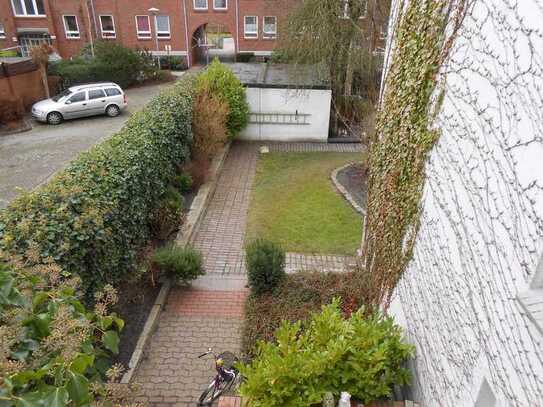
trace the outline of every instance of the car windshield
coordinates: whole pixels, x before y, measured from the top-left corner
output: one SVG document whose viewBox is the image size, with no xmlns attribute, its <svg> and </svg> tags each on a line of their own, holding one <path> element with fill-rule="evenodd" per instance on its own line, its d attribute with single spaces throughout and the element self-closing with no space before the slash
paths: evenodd
<svg viewBox="0 0 543 407">
<path fill-rule="evenodd" d="M 61 93 L 57 95 L 52 97 L 51 99 L 56 102 L 58 102 L 60 99 L 69 95 L 72 93 L 70 90 L 66 90 Z"/>
</svg>

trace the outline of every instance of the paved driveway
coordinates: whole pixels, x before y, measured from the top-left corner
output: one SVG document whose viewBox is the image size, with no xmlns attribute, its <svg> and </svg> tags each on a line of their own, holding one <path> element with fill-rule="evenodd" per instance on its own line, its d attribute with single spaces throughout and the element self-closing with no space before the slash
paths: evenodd
<svg viewBox="0 0 543 407">
<path fill-rule="evenodd" d="M 163 88 L 172 84 L 163 84 L 131 89 L 127 91 L 129 106 L 122 115 L 116 118 L 110 118 L 103 116 L 68 121 L 58 126 L 51 126 L 35 122 L 33 124 L 34 128 L 29 132 L 7 136 L 0 136 L 0 208 L 4 207 L 23 190 L 31 190 L 45 181 L 58 170 L 63 168 L 81 152 L 87 150 L 95 144 L 117 132 L 123 125 L 132 113 L 140 109 Z"/>
</svg>

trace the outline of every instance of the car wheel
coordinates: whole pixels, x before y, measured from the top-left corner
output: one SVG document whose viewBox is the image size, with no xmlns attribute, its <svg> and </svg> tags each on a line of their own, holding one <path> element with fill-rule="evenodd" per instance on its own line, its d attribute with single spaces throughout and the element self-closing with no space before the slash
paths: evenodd
<svg viewBox="0 0 543 407">
<path fill-rule="evenodd" d="M 53 125 L 57 125 L 61 123 L 63 119 L 63 116 L 58 112 L 52 112 L 47 115 L 47 123 Z"/>
<path fill-rule="evenodd" d="M 106 108 L 106 114 L 110 117 L 115 117 L 119 115 L 120 114 L 120 110 L 118 106 L 114 105 L 111 105 Z"/>
</svg>

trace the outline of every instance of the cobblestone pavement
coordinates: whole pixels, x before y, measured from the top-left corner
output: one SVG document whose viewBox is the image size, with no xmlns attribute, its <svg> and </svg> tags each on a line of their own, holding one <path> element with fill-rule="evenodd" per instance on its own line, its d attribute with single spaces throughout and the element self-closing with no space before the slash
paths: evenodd
<svg viewBox="0 0 543 407">
<path fill-rule="evenodd" d="M 197 398 L 214 376 L 213 358 L 198 359 L 198 355 L 202 354 L 210 347 L 219 352 L 229 351 L 239 355 L 241 339 L 240 334 L 246 291 L 209 291 L 189 289 L 174 289 L 170 294 L 165 311 L 161 314 L 158 328 L 153 337 L 145 359 L 138 370 L 135 380 L 141 387 L 141 396 L 136 400 L 151 406 L 195 406 Z"/>
<path fill-rule="evenodd" d="M 243 246 L 250 195 L 259 154 L 259 148 L 263 143 L 233 143 L 218 180 L 216 190 L 193 240 L 193 245 L 203 253 L 206 276 L 196 281 L 191 289 L 174 288 L 171 292 L 146 355 L 133 381 L 141 385 L 140 401 L 152 406 L 195 406 L 197 398 L 214 375 L 212 360 L 201 360 L 196 357 L 211 347 L 220 352 L 226 350 L 239 354 L 241 341 L 240 332 L 243 316 L 243 306 L 247 291 L 245 287 L 245 267 L 243 257 Z M 341 271 L 353 260 L 347 257 L 288 253 L 286 264 L 287 273 L 302 270 L 317 270 Z M 292 152 L 318 151 L 351 152 L 361 151 L 360 145 L 340 144 L 335 145 L 304 143 L 265 143 L 271 151 Z"/>
</svg>

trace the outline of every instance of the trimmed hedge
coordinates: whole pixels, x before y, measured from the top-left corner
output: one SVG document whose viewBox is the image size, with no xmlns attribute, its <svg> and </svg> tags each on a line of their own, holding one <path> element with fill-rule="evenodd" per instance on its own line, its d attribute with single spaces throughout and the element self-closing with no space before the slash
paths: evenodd
<svg viewBox="0 0 543 407">
<path fill-rule="evenodd" d="M 92 82 L 115 82 L 124 88 L 147 79 L 158 79 L 159 72 L 155 65 L 152 57 L 148 52 L 132 49 L 117 43 L 98 41 L 95 45 L 95 56 L 91 57 L 89 48 L 85 47 L 77 58 L 61 60 L 49 65 L 49 74 L 62 77 L 61 88 L 67 88 L 74 85 Z"/>
<path fill-rule="evenodd" d="M 191 123 L 192 111 L 192 101 L 195 85 L 194 79 L 188 76 L 156 97 L 141 111 L 133 115 L 120 132 L 81 155 L 47 184 L 30 193 L 22 195 L 0 214 L 0 248 L 9 253 L 35 258 L 40 262 L 46 262 L 51 258 L 69 274 L 76 274 L 81 277 L 84 289 L 89 293 L 107 283 L 114 284 L 135 267 L 136 253 L 149 237 L 149 223 L 150 217 L 175 174 L 176 167 L 186 161 L 189 156 L 192 139 Z"/>
</svg>

